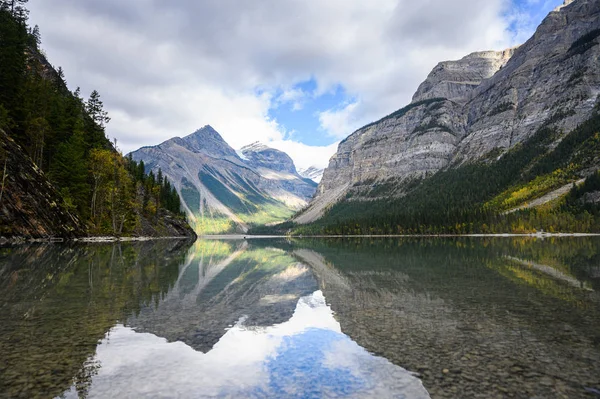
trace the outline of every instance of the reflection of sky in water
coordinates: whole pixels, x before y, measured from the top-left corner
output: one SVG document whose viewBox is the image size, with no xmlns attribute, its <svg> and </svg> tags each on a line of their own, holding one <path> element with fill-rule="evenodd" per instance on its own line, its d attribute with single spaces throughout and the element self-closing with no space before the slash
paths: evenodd
<svg viewBox="0 0 600 399">
<path fill-rule="evenodd" d="M 89 397 L 272 397 L 279 398 L 364 397 L 429 398 L 419 379 L 383 358 L 373 356 L 341 332 L 339 323 L 335 319 L 321 292 L 317 291 L 312 295 L 300 299 L 291 320 L 271 327 L 245 328 L 242 321 L 228 331 L 208 353 L 197 352 L 182 342 L 169 343 L 164 339 L 148 333 L 139 333 L 121 325 L 114 327 L 98 347 L 96 360 L 102 366 L 93 378 Z M 67 398 L 77 396 L 73 389 L 65 394 Z"/>
</svg>

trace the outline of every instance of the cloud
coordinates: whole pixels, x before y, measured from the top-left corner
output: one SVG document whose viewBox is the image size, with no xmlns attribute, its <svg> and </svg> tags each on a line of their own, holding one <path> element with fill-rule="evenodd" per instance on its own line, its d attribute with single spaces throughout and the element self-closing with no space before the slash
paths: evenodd
<svg viewBox="0 0 600 399">
<path fill-rule="evenodd" d="M 327 146 L 310 146 L 296 141 L 288 140 L 274 140 L 266 143 L 271 147 L 278 149 L 287 153 L 293 159 L 297 169 L 306 169 L 311 166 L 314 166 L 318 168 L 325 168 L 328 164 L 329 159 L 336 151 L 339 141 L 337 141 Z"/>
<path fill-rule="evenodd" d="M 286 139 L 286 133 L 294 129 L 268 117 L 270 109 L 285 103 L 297 110 L 310 100 L 296 84 L 313 79 L 317 86 L 314 96 L 341 86 L 354 102 L 324 110 L 317 116 L 325 133 L 334 141 L 348 135 L 360 125 L 377 119 L 405 105 L 419 84 L 438 61 L 456 59 L 472 51 L 513 45 L 506 0 L 458 0 L 451 2 L 444 0 L 383 0 L 368 2 L 360 0 L 273 0 L 260 2 L 239 0 L 182 0 L 175 2 L 160 0 L 103 1 L 55 0 L 30 3 L 32 24 L 40 24 L 43 46 L 53 63 L 63 67 L 72 88 L 80 84 L 84 94 L 98 89 L 112 120 L 108 127 L 108 135 L 119 139 L 120 147 L 126 152 L 144 145 L 156 144 L 174 136 L 183 136 L 206 124 L 212 124 L 234 148 L 257 140 L 278 143 L 296 151 L 292 156 L 299 165 L 312 158 L 315 164 L 325 164 L 330 155 L 321 147 L 315 150 Z"/>
<path fill-rule="evenodd" d="M 352 131 L 354 126 L 358 124 L 355 120 L 351 119 L 354 117 L 354 112 L 359 104 L 358 102 L 353 102 L 340 109 L 332 110 L 327 110 L 319 114 L 319 119 L 321 127 L 325 131 L 331 136 L 341 139 L 347 136 L 348 132 Z"/>
<path fill-rule="evenodd" d="M 299 88 L 288 88 L 281 93 L 276 99 L 275 106 L 291 103 L 293 111 L 297 111 L 302 109 L 307 98 L 308 94 Z"/>
</svg>

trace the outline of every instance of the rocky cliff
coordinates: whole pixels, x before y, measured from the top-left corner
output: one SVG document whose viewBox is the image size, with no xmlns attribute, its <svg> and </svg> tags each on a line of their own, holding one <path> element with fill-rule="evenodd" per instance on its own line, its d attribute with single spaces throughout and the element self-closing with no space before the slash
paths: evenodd
<svg viewBox="0 0 600 399">
<path fill-rule="evenodd" d="M 79 219 L 65 208 L 62 199 L 57 191 L 50 183 L 42 171 L 33 163 L 31 159 L 4 131 L 0 130 L 0 242 L 3 237 L 8 239 L 17 237 L 30 239 L 31 238 L 49 239 L 54 238 L 72 238 L 85 234 L 84 226 Z"/>
<path fill-rule="evenodd" d="M 297 173 L 295 166 L 291 158 L 286 153 L 269 147 L 259 142 L 256 142 L 249 145 L 242 147 L 240 151 L 245 159 L 247 164 L 257 169 L 260 168 L 265 168 L 281 172 L 293 174 Z"/>
<path fill-rule="evenodd" d="M 600 35 L 600 2 L 592 0 L 569 1 L 547 16 L 530 39 L 520 47 L 497 52 L 491 51 L 473 53 L 460 60 L 443 62 L 437 65 L 418 89 L 409 105 L 381 119 L 358 130 L 341 142 L 336 153 L 332 158 L 308 210 L 294 220 L 300 223 L 308 223 L 320 218 L 328 207 L 344 198 L 370 198 L 380 195 L 374 188 L 385 186 L 384 195 L 401 196 L 408 182 L 429 176 L 439 171 L 486 159 L 496 159 L 510 149 L 532 137 L 540 127 L 550 127 L 566 134 L 592 115 L 600 92 L 600 47 L 598 43 Z M 558 135 L 555 140 L 559 142 L 565 135 Z"/>
<path fill-rule="evenodd" d="M 183 205 L 194 228 L 200 234 L 213 234 L 231 232 L 246 232 L 249 225 L 269 223 L 283 220 L 307 203 L 314 193 L 316 184 L 299 176 L 291 159 L 287 154 L 267 147 L 258 143 L 245 147 L 238 153 L 225 142 L 219 134 L 210 126 L 206 126 L 183 138 L 173 138 L 157 146 L 141 148 L 130 155 L 137 161 L 143 161 L 147 171 L 152 170 L 156 173 L 160 169 L 167 178 L 174 184 L 182 199 Z"/>
</svg>

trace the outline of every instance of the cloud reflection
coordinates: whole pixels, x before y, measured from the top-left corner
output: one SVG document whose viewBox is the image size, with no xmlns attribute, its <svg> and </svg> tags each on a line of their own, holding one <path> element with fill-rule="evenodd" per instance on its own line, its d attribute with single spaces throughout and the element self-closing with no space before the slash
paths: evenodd
<svg viewBox="0 0 600 399">
<path fill-rule="evenodd" d="M 98 346 L 96 360 L 101 366 L 92 381 L 89 397 L 237 397 L 317 398 L 326 397 L 429 398 L 428 394 L 419 380 L 407 371 L 382 358 L 371 355 L 342 332 L 321 291 L 317 291 L 300 299 L 290 320 L 270 327 L 245 327 L 243 318 L 225 334 L 209 353 L 198 352 L 182 342 L 169 342 L 165 339 L 149 333 L 138 333 L 134 329 L 120 325 L 115 326 Z M 67 398 L 76 397 L 74 388 L 64 394 Z"/>
</svg>

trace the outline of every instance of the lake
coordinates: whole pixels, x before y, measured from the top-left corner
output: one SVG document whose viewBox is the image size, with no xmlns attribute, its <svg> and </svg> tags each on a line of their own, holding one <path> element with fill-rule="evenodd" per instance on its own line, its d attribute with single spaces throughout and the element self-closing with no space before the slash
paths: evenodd
<svg viewBox="0 0 600 399">
<path fill-rule="evenodd" d="M 0 248 L 0 397 L 13 398 L 140 398 L 211 398 L 215 397 L 276 398 L 571 398 L 600 397 L 600 238 L 459 238 L 351 238 L 160 241 L 108 243 L 31 244 Z"/>
</svg>

